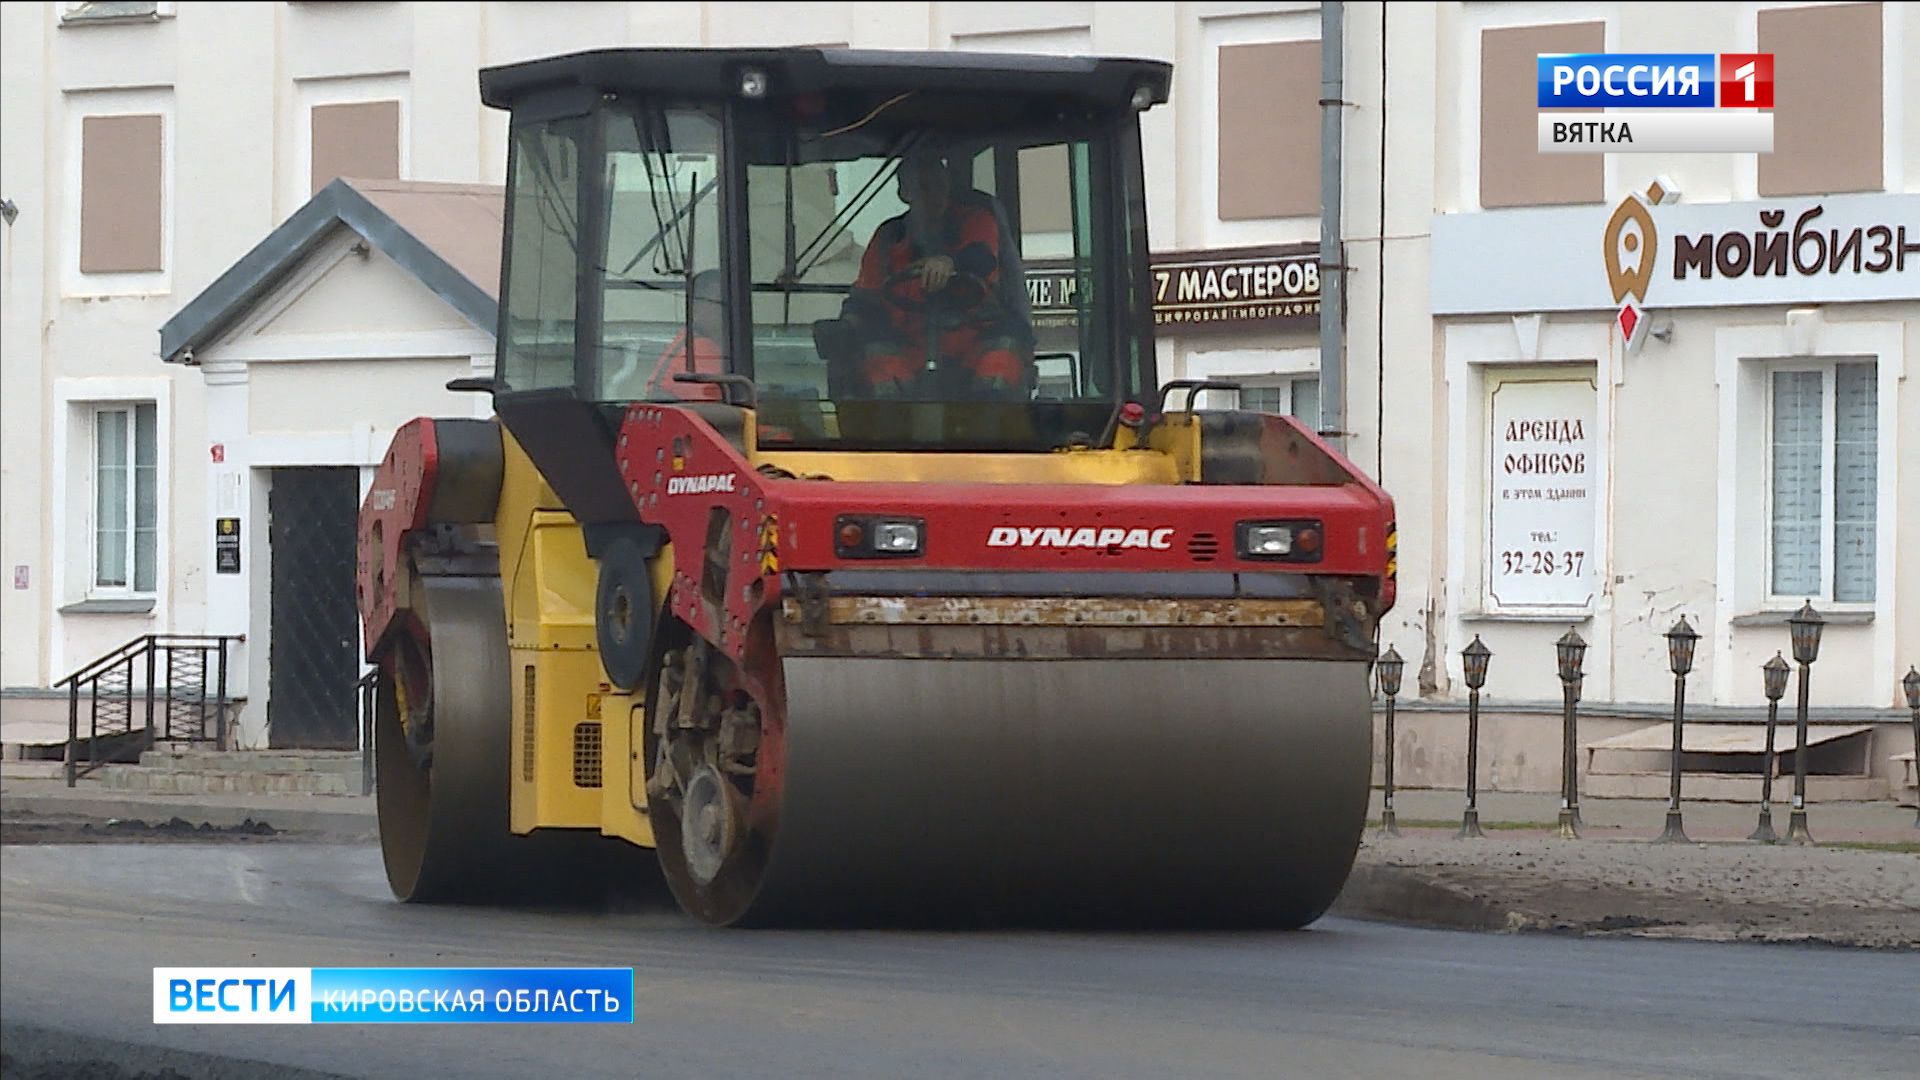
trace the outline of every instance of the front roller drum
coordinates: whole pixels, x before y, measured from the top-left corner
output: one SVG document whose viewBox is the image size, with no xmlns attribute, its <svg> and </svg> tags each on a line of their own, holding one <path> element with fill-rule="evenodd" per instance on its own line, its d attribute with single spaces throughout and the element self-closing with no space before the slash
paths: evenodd
<svg viewBox="0 0 1920 1080">
<path fill-rule="evenodd" d="M 375 722 L 379 830 L 389 884 L 396 897 L 413 902 L 456 903 L 535 899 L 571 899 L 591 894 L 600 880 L 600 865 L 591 855 L 598 835 L 541 834 L 517 837 L 510 829 L 510 756 L 512 721 L 508 646 L 500 580 L 492 577 L 426 577 L 418 578 L 410 606 L 426 639 L 402 638 L 385 656 Z"/>
<path fill-rule="evenodd" d="M 754 808 L 751 835 L 723 846 L 727 864 L 715 873 L 687 850 L 705 837 L 726 836 L 725 804 L 700 796 L 701 821 L 681 823 L 663 802 L 654 809 L 664 869 L 684 907 L 713 924 L 899 925 L 956 924 L 1298 928 L 1326 912 L 1348 878 L 1363 832 L 1370 781 L 1371 723 L 1365 663 L 1247 660 L 945 660 L 791 657 L 781 662 L 785 713 L 778 761 L 763 753 L 757 769 L 780 775 L 776 806 Z"/>
</svg>

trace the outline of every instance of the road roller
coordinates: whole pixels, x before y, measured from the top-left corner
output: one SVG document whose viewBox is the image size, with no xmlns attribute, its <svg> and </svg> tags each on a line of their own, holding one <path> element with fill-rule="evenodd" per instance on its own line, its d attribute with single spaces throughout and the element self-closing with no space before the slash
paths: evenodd
<svg viewBox="0 0 1920 1080">
<path fill-rule="evenodd" d="M 358 595 L 369 662 L 377 669 L 378 824 L 391 890 L 407 902 L 489 902 L 616 874 L 654 874 L 684 911 L 713 926 L 948 924 L 1299 928 L 1323 915 L 1348 877 L 1364 824 L 1371 773 L 1370 673 L 1380 618 L 1396 601 L 1393 500 L 1305 423 L 1242 406 L 1236 385 L 1158 378 L 1155 317 L 1200 322 L 1229 302 L 1288 303 L 1279 276 L 1252 264 L 1171 282 L 1150 264 L 1140 117 L 1169 99 L 1171 66 L 1142 59 L 843 50 L 618 48 L 543 58 L 481 71 L 482 100 L 509 115 L 495 372 L 448 385 L 487 396 L 465 415 L 415 419 L 398 430 L 358 513 Z"/>
</svg>

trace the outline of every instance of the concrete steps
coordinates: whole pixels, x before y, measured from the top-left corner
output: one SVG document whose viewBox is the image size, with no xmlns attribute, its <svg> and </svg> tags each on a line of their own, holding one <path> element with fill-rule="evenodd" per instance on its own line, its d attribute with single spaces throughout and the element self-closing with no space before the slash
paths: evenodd
<svg viewBox="0 0 1920 1080">
<path fill-rule="evenodd" d="M 56 780 L 64 779 L 65 767 L 64 762 L 52 760 L 10 760 L 0 761 L 0 777 L 5 779 Z"/>
<path fill-rule="evenodd" d="M 111 765 L 94 774 L 107 790 L 169 794 L 292 794 L 357 795 L 361 792 L 362 760 L 359 751 L 216 751 L 196 749 L 175 750 L 162 748 L 146 752 L 138 765 Z"/>
</svg>

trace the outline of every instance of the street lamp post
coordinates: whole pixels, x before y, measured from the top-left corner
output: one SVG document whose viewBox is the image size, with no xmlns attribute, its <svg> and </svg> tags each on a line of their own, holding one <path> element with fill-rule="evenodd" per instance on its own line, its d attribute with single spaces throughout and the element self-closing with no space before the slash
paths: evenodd
<svg viewBox="0 0 1920 1080">
<path fill-rule="evenodd" d="M 1911 712 L 1914 740 L 1915 756 L 1914 767 L 1917 781 L 1920 781 L 1920 668 L 1910 666 L 1910 670 L 1902 681 L 1907 703 Z M 1920 795 L 1917 795 L 1915 828 L 1920 828 Z"/>
<path fill-rule="evenodd" d="M 1394 790 L 1395 728 L 1395 700 L 1400 690 L 1404 661 L 1393 647 L 1389 646 L 1387 652 L 1379 657 L 1376 663 L 1380 690 L 1386 697 L 1385 727 L 1383 809 L 1381 823 L 1382 835 L 1399 836 L 1393 802 Z"/>
<path fill-rule="evenodd" d="M 1578 806 L 1577 747 L 1577 708 L 1583 676 L 1582 664 L 1587 645 L 1573 627 L 1556 644 L 1559 677 L 1563 684 L 1563 791 L 1558 823 L 1558 836 L 1564 839 L 1578 839 L 1581 822 Z"/>
<path fill-rule="evenodd" d="M 1461 828 L 1455 838 L 1485 838 L 1479 823 L 1477 807 L 1477 757 L 1479 702 L 1480 690 L 1484 685 L 1491 653 L 1477 635 L 1462 653 L 1465 680 L 1469 688 L 1467 779 L 1467 804 Z"/>
<path fill-rule="evenodd" d="M 1808 746 L 1808 723 L 1810 666 L 1817 658 L 1824 620 L 1808 601 L 1789 620 L 1791 643 L 1796 662 L 1800 665 L 1796 725 L 1795 780 L 1787 841 L 1791 844 L 1808 845 L 1814 843 L 1808 827 L 1805 799 L 1806 761 Z"/>
<path fill-rule="evenodd" d="M 1778 651 L 1775 657 L 1762 666 L 1765 692 L 1768 702 L 1768 711 L 1760 812 L 1757 827 L 1748 839 L 1770 844 L 1776 843 L 1779 838 L 1774 828 L 1771 801 L 1773 778 L 1776 770 L 1775 737 L 1779 700 L 1784 694 L 1790 674 L 1790 667 Z"/>
<path fill-rule="evenodd" d="M 1681 761 L 1682 757 L 1685 680 L 1691 668 L 1698 636 L 1683 615 L 1666 634 L 1671 669 L 1675 677 L 1672 747 L 1670 766 L 1670 794 L 1664 830 L 1658 842 L 1689 843 L 1682 826 L 1681 799 Z"/>
</svg>

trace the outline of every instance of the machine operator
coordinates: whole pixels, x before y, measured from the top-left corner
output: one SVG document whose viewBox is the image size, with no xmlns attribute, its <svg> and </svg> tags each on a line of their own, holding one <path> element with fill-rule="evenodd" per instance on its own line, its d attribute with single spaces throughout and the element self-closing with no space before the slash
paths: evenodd
<svg viewBox="0 0 1920 1080">
<path fill-rule="evenodd" d="M 1029 331 L 1019 313 L 1003 301 L 1003 273 L 1012 253 L 1002 250 L 1010 242 L 989 202 L 954 198 L 946 162 L 936 153 L 918 150 L 901 160 L 897 190 L 908 211 L 880 225 L 869 242 L 845 312 L 864 345 L 863 372 L 876 397 L 900 397 L 918 388 L 940 397 L 955 391 L 985 398 L 1024 397 L 1030 363 L 1022 344 Z M 959 388 L 947 380 L 963 371 L 966 385 Z"/>
</svg>

